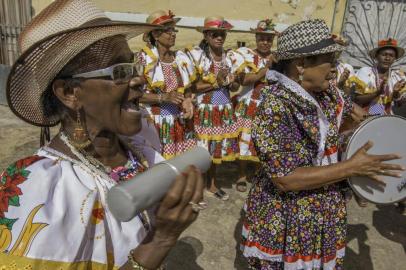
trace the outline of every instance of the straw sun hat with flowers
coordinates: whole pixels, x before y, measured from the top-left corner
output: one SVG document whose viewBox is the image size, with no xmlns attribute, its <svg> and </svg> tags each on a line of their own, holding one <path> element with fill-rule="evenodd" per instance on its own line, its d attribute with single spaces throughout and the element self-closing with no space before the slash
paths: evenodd
<svg viewBox="0 0 406 270">
<path fill-rule="evenodd" d="M 392 38 L 387 38 L 389 39 L 384 39 L 379 41 L 378 43 L 378 47 L 375 48 L 370 51 L 369 54 L 372 59 L 375 59 L 377 54 L 379 50 L 386 48 L 391 48 L 395 50 L 397 54 L 396 60 L 404 56 L 405 52 L 406 51 L 402 48 L 398 46 L 398 41 Z"/>
<path fill-rule="evenodd" d="M 66 64 L 85 49 L 96 42 L 106 38 L 120 35 L 130 38 L 151 30 L 157 27 L 151 24 L 118 22 L 114 22 L 107 18 L 103 11 L 99 10 L 90 0 L 56 0 L 34 18 L 22 32 L 19 38 L 19 46 L 22 53 L 13 66 L 9 75 L 6 92 L 9 107 L 18 117 L 31 124 L 44 127 L 56 125 L 60 121 L 59 116 L 48 117 L 45 112 L 42 103 L 44 92 L 52 90 L 50 85 Z"/>
<path fill-rule="evenodd" d="M 200 32 L 211 30 L 212 30 L 216 31 L 221 30 L 225 31 L 230 30 L 233 28 L 233 25 L 232 25 L 221 16 L 210 16 L 205 18 L 203 26 L 196 27 L 196 30 Z"/>
<path fill-rule="evenodd" d="M 167 25 L 174 25 L 182 19 L 180 18 L 176 18 L 174 13 L 170 10 L 166 11 L 161 10 L 157 10 L 149 15 L 146 20 L 146 23 L 154 25 L 162 25 L 160 26 Z M 143 34 L 143 41 L 148 43 L 149 41 L 149 35 L 150 31 L 148 31 Z"/>
</svg>

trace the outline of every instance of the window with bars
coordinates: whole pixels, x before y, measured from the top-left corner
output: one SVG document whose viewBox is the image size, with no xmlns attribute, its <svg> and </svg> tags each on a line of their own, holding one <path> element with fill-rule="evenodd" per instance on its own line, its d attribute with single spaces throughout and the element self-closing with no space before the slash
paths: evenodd
<svg viewBox="0 0 406 270">
<path fill-rule="evenodd" d="M 31 20 L 32 16 L 31 0 L 0 0 L 0 64 L 11 66 L 15 62 L 19 55 L 18 41 L 18 37 L 22 30 L 25 25 Z"/>
</svg>

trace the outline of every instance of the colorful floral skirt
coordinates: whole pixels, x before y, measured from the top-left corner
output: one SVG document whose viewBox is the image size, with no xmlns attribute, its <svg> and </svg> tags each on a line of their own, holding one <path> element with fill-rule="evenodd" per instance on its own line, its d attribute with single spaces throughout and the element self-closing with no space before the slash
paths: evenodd
<svg viewBox="0 0 406 270">
<path fill-rule="evenodd" d="M 246 216 L 243 223 L 242 242 L 241 248 L 252 269 L 266 270 L 271 269 L 296 269 L 312 270 L 316 269 L 331 270 L 338 270 L 343 269 L 343 261 L 345 250 L 346 228 L 346 207 L 344 197 L 338 185 L 332 185 L 315 190 L 283 193 L 277 190 L 269 178 L 256 178 L 245 205 Z"/>
<path fill-rule="evenodd" d="M 152 106 L 148 109 L 152 119 L 158 131 L 162 147 L 161 155 L 166 159 L 169 159 L 186 151 L 196 146 L 197 142 L 194 131 L 193 120 L 183 119 L 180 115 L 180 111 L 177 105 L 169 104 L 163 104 L 160 106 Z"/>
<path fill-rule="evenodd" d="M 259 161 L 251 136 L 251 130 L 252 122 L 255 116 L 258 107 L 260 103 L 260 89 L 257 88 L 249 91 L 242 96 L 237 99 L 237 104 L 235 108 L 235 114 L 237 118 L 237 124 L 241 131 L 239 138 L 239 160 L 248 160 L 257 162 Z"/>
<path fill-rule="evenodd" d="M 239 129 L 236 120 L 232 104 L 228 94 L 228 91 L 219 89 L 208 94 L 205 94 L 198 97 L 198 104 L 194 118 L 194 126 L 199 145 L 206 148 L 211 154 L 213 159 L 213 163 L 219 164 L 223 161 L 234 161 L 238 156 L 239 151 L 238 146 L 238 141 Z"/>
</svg>

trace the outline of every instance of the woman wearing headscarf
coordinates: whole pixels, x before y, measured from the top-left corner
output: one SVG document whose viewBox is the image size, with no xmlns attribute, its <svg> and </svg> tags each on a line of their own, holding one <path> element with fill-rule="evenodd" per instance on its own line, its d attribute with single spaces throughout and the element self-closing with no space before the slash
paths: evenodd
<svg viewBox="0 0 406 270">
<path fill-rule="evenodd" d="M 251 29 L 251 33 L 255 33 L 256 44 L 256 48 L 252 49 L 244 47 L 239 48 L 235 51 L 242 55 L 245 62 L 245 66 L 241 92 L 237 96 L 237 103 L 235 111 L 239 127 L 241 128 L 241 133 L 239 137 L 239 178 L 236 184 L 236 189 L 241 192 L 245 192 L 247 188 L 247 164 L 249 160 L 256 163 L 259 161 L 251 138 L 251 132 L 252 120 L 256 114 L 257 108 L 260 102 L 260 92 L 266 83 L 265 75 L 274 60 L 271 50 L 274 38 L 277 33 L 274 28 L 275 24 L 269 19 L 259 21 L 255 29 Z"/>
<path fill-rule="evenodd" d="M 142 103 L 147 104 L 147 108 L 153 121 L 157 128 L 161 143 L 161 152 L 164 158 L 168 159 L 180 154 L 197 145 L 193 125 L 193 107 L 190 88 L 193 82 L 196 78 L 195 68 L 192 62 L 184 52 L 180 50 L 175 51 L 171 49 L 175 44 L 176 34 L 175 24 L 181 19 L 173 17 L 176 16 L 170 11 L 165 11 L 159 10 L 152 13 L 147 19 L 147 23 L 163 26 L 163 28 L 151 31 L 146 35 L 149 40 L 149 46 L 145 46 L 138 55 L 140 64 L 143 66 L 143 71 L 147 90 L 141 100 Z"/>
<path fill-rule="evenodd" d="M 12 164 L 1 174 L 0 191 L 0 268 L 7 269 L 158 269 L 179 236 L 197 217 L 204 184 L 199 172 L 192 167 L 179 176 L 156 210 L 140 213 L 127 222 L 120 222 L 113 216 L 106 203 L 107 191 L 119 182 L 127 180 L 148 169 L 154 163 L 154 159 L 147 160 L 144 153 L 127 142 L 124 137 L 135 135 L 141 128 L 141 114 L 138 103 L 142 93 L 137 86 L 141 78 L 134 78 L 134 55 L 130 50 L 126 39 L 154 29 L 153 25 L 112 22 L 89 0 L 56 0 L 35 17 L 22 32 L 19 41 L 23 53 L 11 69 L 7 87 L 8 104 L 13 112 L 21 119 L 36 126 L 47 127 L 60 124 L 60 132 L 45 146 L 40 148 L 33 156 L 22 159 Z"/>
<path fill-rule="evenodd" d="M 366 152 L 373 145 L 369 142 L 360 148 L 349 160 L 337 163 L 338 131 L 342 120 L 348 117 L 355 109 L 351 101 L 330 83 L 335 71 L 335 53 L 344 49 L 341 45 L 336 44 L 329 32 L 328 26 L 321 20 L 308 20 L 289 26 L 278 38 L 277 54 L 278 62 L 277 71 L 270 71 L 266 77 L 278 84 L 264 88 L 263 98 L 253 124 L 253 139 L 261 164 L 245 204 L 246 215 L 243 225 L 243 236 L 242 249 L 251 269 L 334 270 L 343 269 L 346 235 L 346 206 L 340 183 L 344 179 L 357 175 L 366 175 L 374 179 L 381 174 L 400 177 L 397 170 L 402 170 L 400 166 L 383 162 L 399 158 L 397 155 L 371 155 Z"/>
<path fill-rule="evenodd" d="M 233 106 L 230 97 L 230 91 L 237 91 L 240 85 L 235 74 L 242 72 L 244 62 L 242 58 L 237 59 L 238 55 L 231 51 L 226 52 L 223 47 L 227 35 L 227 31 L 233 26 L 220 16 L 212 16 L 205 18 L 204 27 L 198 27 L 197 30 L 203 33 L 204 38 L 198 46 L 186 51 L 194 62 L 200 78 L 196 84 L 196 91 L 197 107 L 194 118 L 194 124 L 196 135 L 198 139 L 198 144 L 208 149 L 212 156 L 213 160 L 213 165 L 209 171 L 208 176 L 208 191 L 216 197 L 222 200 L 228 200 L 228 195 L 221 188 L 216 187 L 216 166 L 224 161 L 234 161 L 238 155 L 238 140 L 239 130 L 235 116 Z M 240 67 L 234 63 L 241 63 Z"/>
<path fill-rule="evenodd" d="M 396 103 L 401 104 L 406 98 L 405 90 L 404 88 L 406 84 L 406 78 L 404 74 L 398 70 L 391 69 L 393 64 L 404 55 L 404 49 L 398 46 L 396 40 L 390 38 L 388 39 L 380 40 L 377 47 L 369 52 L 370 57 L 377 63 L 372 67 L 362 67 L 357 73 L 357 77 L 355 102 L 362 106 L 371 115 L 376 115 L 393 114 L 392 108 Z"/>
</svg>

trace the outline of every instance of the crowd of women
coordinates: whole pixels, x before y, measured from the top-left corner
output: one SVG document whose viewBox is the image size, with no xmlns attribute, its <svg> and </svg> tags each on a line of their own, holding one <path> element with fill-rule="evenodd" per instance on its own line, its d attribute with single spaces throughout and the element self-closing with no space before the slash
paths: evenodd
<svg viewBox="0 0 406 270">
<path fill-rule="evenodd" d="M 158 269 L 182 232 L 197 218 L 202 205 L 205 182 L 200 171 L 193 166 L 180 175 L 157 207 L 139 214 L 128 222 L 118 222 L 111 213 L 106 203 L 106 193 L 114 184 L 134 177 L 155 163 L 178 155 L 197 145 L 205 147 L 212 156 L 213 164 L 206 176 L 206 193 L 226 201 L 229 196 L 216 184 L 216 167 L 224 161 L 240 161 L 240 176 L 235 185 L 240 192 L 247 189 L 247 161 L 255 162 L 260 168 L 252 179 L 252 186 L 246 201 L 241 247 L 251 269 L 269 270 L 274 269 L 343 269 L 346 233 L 345 179 L 357 175 L 365 175 L 378 182 L 381 174 L 397 177 L 404 167 L 388 162 L 399 158 L 396 154 L 370 155 L 371 141 L 361 147 L 349 160 L 339 160 L 341 132 L 352 128 L 369 115 L 392 113 L 392 105 L 401 104 L 405 96 L 405 74 L 391 69 L 391 65 L 405 53 L 392 38 L 380 41 L 377 48 L 369 52 L 378 65 L 360 69 L 356 76 L 350 66 L 336 61 L 345 44 L 339 37 L 331 35 L 323 20 L 308 20 L 292 25 L 281 33 L 275 32 L 271 19 L 262 20 L 250 32 L 256 36 L 256 48 L 224 49 L 223 45 L 232 25 L 221 16 L 209 16 L 197 30 L 203 34 L 199 46 L 174 51 L 178 20 L 171 11 L 155 11 L 147 19 L 146 24 L 112 22 L 90 0 L 56 0 L 33 19 L 20 35 L 21 55 L 10 72 L 7 93 L 10 109 L 20 118 L 34 125 L 45 127 L 61 124 L 60 132 L 33 156 L 13 163 L 2 173 L 0 181 L 0 266 L 29 269 Z M 139 53 L 130 51 L 126 39 L 142 34 L 146 45 Z M 271 52 L 273 39 L 278 36 L 277 51 Z"/>
</svg>

